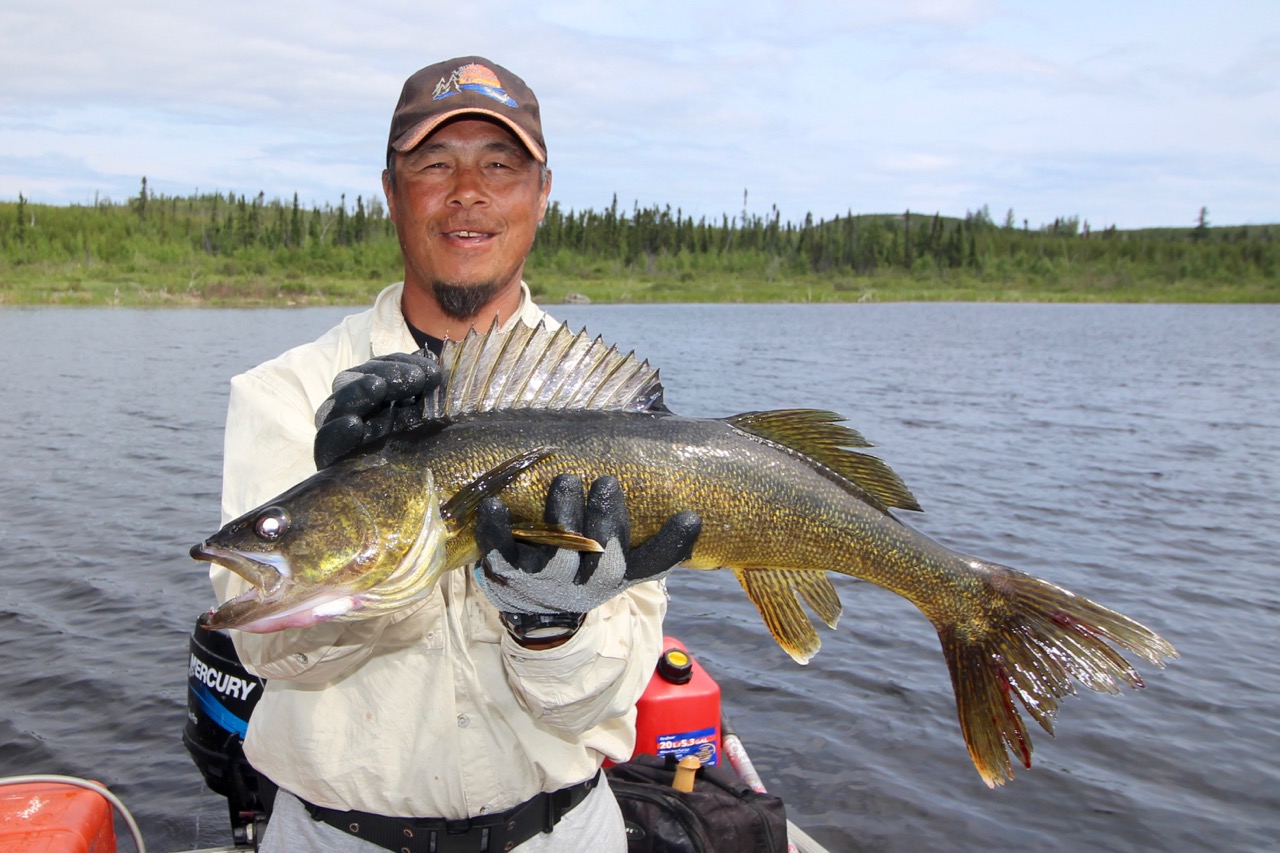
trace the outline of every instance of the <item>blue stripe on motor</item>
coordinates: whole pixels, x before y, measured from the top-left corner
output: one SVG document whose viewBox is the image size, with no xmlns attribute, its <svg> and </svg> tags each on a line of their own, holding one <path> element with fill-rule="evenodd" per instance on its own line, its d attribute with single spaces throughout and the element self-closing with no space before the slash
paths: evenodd
<svg viewBox="0 0 1280 853">
<path fill-rule="evenodd" d="M 197 702 L 206 715 L 225 730 L 236 733 L 242 739 L 247 735 L 247 721 L 239 717 L 226 708 L 215 696 L 209 688 L 202 683 L 189 683 L 190 688 Z"/>
</svg>

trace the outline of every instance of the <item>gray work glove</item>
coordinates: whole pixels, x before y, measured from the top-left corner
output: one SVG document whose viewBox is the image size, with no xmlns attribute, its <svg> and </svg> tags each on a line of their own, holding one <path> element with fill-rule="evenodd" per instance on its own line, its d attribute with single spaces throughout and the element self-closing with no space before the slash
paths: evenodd
<svg viewBox="0 0 1280 853">
<path fill-rule="evenodd" d="M 476 580 L 492 603 L 505 613 L 585 613 L 638 583 L 660 578 L 691 555 L 702 525 L 698 514 L 686 510 L 670 518 L 657 534 L 635 548 L 630 547 L 630 524 L 621 487 L 616 479 L 607 475 L 594 481 L 584 502 L 582 480 L 574 475 L 561 475 L 553 481 L 547 496 L 544 521 L 598 541 L 604 548 L 603 553 L 588 553 L 516 542 L 512 535 L 509 510 L 499 498 L 485 498 L 477 512 L 476 541 L 485 557 L 475 571 Z"/>
<path fill-rule="evenodd" d="M 435 357 L 424 350 L 414 353 L 395 353 L 379 357 L 339 373 L 332 383 L 333 393 L 321 405 L 316 414 L 317 431 L 313 451 L 317 470 L 321 470 L 365 447 L 395 433 L 414 428 L 422 424 L 423 398 L 433 392 L 441 383 L 441 372 Z"/>
</svg>

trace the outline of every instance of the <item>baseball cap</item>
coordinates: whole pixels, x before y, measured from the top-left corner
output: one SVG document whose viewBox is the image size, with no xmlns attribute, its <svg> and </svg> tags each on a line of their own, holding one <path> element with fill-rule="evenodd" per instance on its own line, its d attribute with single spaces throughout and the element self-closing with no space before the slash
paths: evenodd
<svg viewBox="0 0 1280 853">
<path fill-rule="evenodd" d="M 546 148 L 543 136 L 538 102 L 532 91 L 521 78 L 496 63 L 479 56 L 468 56 L 448 60 L 425 67 L 407 79 L 392 118 L 388 144 L 390 149 L 403 153 L 411 150 L 444 122 L 461 114 L 479 114 L 497 119 L 509 127 L 539 162 L 546 163 Z"/>
</svg>

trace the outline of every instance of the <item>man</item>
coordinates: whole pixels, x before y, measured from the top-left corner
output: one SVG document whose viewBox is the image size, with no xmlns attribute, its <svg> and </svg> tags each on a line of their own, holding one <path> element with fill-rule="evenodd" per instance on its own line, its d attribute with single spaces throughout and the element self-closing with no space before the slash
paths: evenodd
<svg viewBox="0 0 1280 853">
<path fill-rule="evenodd" d="M 254 768 L 280 787 L 262 851 L 564 851 L 626 849 L 620 813 L 599 769 L 604 758 L 625 760 L 634 744 L 634 706 L 660 653 L 665 590 L 654 580 L 690 553 L 699 528 L 697 517 L 684 512 L 638 550 L 612 538 L 602 557 L 515 544 L 502 502 L 490 499 L 481 508 L 476 537 L 486 558 L 483 571 L 448 573 L 428 600 L 408 611 L 371 619 L 234 638 L 243 663 L 269 681 L 250 723 L 244 749 Z M 408 78 L 393 117 L 383 185 L 404 256 L 404 281 L 383 290 L 370 310 L 347 318 L 329 333 L 232 379 L 225 443 L 223 518 L 228 521 L 269 500 L 306 476 L 413 420 L 410 402 L 440 383 L 434 362 L 406 354 L 490 325 L 537 324 L 546 314 L 533 303 L 521 275 L 551 188 L 537 100 L 521 79 L 486 59 L 468 56 L 430 66 Z M 625 505 L 615 480 L 593 482 L 587 499 L 577 478 L 558 478 L 548 497 L 547 519 L 583 533 L 626 529 Z M 210 574 L 220 602 L 240 592 L 244 582 L 215 565 Z"/>
</svg>

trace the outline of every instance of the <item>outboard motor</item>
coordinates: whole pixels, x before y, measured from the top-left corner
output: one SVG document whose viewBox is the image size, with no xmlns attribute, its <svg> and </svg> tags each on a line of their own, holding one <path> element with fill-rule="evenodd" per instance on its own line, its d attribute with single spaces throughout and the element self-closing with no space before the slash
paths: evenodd
<svg viewBox="0 0 1280 853">
<path fill-rule="evenodd" d="M 188 677 L 188 712 L 183 734 L 183 742 L 211 790 L 227 798 L 235 846 L 256 847 L 267 818 L 257 775 L 244 756 L 242 746 L 251 713 L 261 695 L 265 682 L 247 671 L 239 659 L 229 634 L 224 630 L 208 630 L 197 625 L 191 635 Z"/>
</svg>

